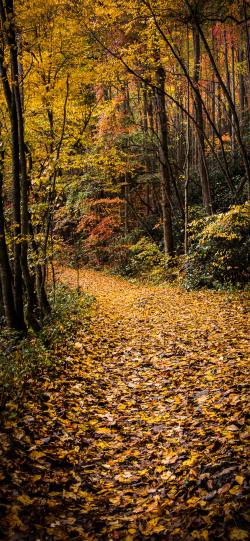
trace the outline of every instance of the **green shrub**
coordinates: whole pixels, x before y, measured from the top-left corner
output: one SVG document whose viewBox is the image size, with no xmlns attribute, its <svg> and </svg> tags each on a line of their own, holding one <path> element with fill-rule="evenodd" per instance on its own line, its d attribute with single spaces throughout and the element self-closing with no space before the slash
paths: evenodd
<svg viewBox="0 0 250 541">
<path fill-rule="evenodd" d="M 175 279 L 178 273 L 178 258 L 176 257 L 165 256 L 157 245 L 150 239 L 146 237 L 141 237 L 135 244 L 127 245 L 126 250 L 126 259 L 123 260 L 121 267 L 117 269 L 120 274 L 132 277 L 140 277 L 156 284 L 160 283 L 167 280 L 172 281 Z"/>
<path fill-rule="evenodd" d="M 137 243 L 131 246 L 130 251 L 130 270 L 132 275 L 143 275 L 147 274 L 151 271 L 156 267 L 164 266 L 164 257 L 158 246 L 149 239 L 143 236 Z"/>
<path fill-rule="evenodd" d="M 249 281 L 249 268 L 248 264 L 249 242 L 250 210 L 249 202 L 243 205 L 233 206 L 228 212 L 192 222 L 191 227 L 191 245 L 190 252 L 185 267 L 184 286 L 189 289 L 194 289 L 202 287 L 217 288 L 225 288 L 230 286 L 237 287 L 242 287 Z"/>
<path fill-rule="evenodd" d="M 55 290 L 50 292 L 50 301 L 52 308 L 52 317 L 45 325 L 41 331 L 37 333 L 31 330 L 26 337 L 22 338 L 16 332 L 3 328 L 0 332 L 0 405 L 4 403 L 6 399 L 11 396 L 15 396 L 20 393 L 26 381 L 31 377 L 35 376 L 44 370 L 50 370 L 55 368 L 59 363 L 63 361 L 63 351 L 67 345 L 67 342 L 73 333 L 75 334 L 78 328 L 88 324 L 91 313 L 91 306 L 94 298 L 86 294 L 79 294 L 78 290 L 73 290 L 62 284 L 57 284 Z"/>
</svg>

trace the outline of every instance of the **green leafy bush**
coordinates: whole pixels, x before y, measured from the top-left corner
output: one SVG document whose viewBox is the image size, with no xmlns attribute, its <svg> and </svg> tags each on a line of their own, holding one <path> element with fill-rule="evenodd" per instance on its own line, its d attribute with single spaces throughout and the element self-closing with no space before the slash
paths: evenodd
<svg viewBox="0 0 250 541">
<path fill-rule="evenodd" d="M 194 289 L 202 287 L 217 288 L 233 286 L 238 287 L 245 286 L 249 279 L 249 263 L 248 259 L 249 247 L 250 205 L 246 202 L 245 204 L 232 207 L 228 212 L 192 222 L 191 227 L 191 249 L 185 267 L 184 286 L 189 289 Z"/>
<path fill-rule="evenodd" d="M 141 278 L 157 284 L 167 280 L 172 281 L 176 278 L 178 271 L 176 262 L 178 258 L 174 257 L 166 257 L 162 252 L 156 243 L 155 243 L 150 239 L 146 237 L 141 237 L 135 244 L 127 245 L 126 248 L 126 259 L 123 259 L 122 265 L 116 270 L 121 274 L 132 277 L 139 277 Z"/>
<path fill-rule="evenodd" d="M 164 267 L 164 257 L 158 246 L 149 239 L 143 236 L 137 243 L 131 246 L 130 251 L 130 266 L 131 274 L 136 275 L 143 275 L 147 274 L 151 271 L 156 267 Z"/>
<path fill-rule="evenodd" d="M 41 371 L 54 369 L 61 361 L 62 363 L 67 342 L 73 334 L 74 336 L 78 328 L 88 324 L 91 313 L 91 306 L 93 302 L 93 297 L 84 293 L 79 294 L 78 290 L 73 290 L 64 285 L 59 283 L 56 287 L 55 291 L 50 292 L 50 301 L 52 308 L 52 317 L 47 322 L 41 331 L 36 333 L 30 329 L 28 335 L 20 339 L 19 333 L 3 328 L 0 332 L 0 405 L 4 403 L 7 397 L 14 396 L 21 391 L 26 382 L 30 377 L 37 376 Z"/>
</svg>

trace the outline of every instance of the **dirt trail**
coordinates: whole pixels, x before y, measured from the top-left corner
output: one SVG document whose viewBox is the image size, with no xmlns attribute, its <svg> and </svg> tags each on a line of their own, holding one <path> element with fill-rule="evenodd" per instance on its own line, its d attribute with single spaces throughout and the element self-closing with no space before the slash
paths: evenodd
<svg viewBox="0 0 250 541">
<path fill-rule="evenodd" d="M 26 529 L 17 539 L 59 540 L 64 539 L 86 540 L 148 539 L 185 540 L 228 540 L 248 539 L 246 508 L 247 482 L 247 430 L 246 426 L 247 404 L 246 386 L 247 370 L 247 323 L 245 306 L 233 297 L 223 294 L 202 292 L 188 293 L 173 287 L 147 287 L 129 283 L 123 279 L 84 269 L 80 274 L 80 287 L 97 298 L 90 327 L 79 331 L 73 338 L 58 380 L 43 381 L 44 403 L 33 403 L 21 423 L 32 431 L 33 446 L 29 444 L 29 461 L 24 460 L 21 485 L 22 491 L 32 502 L 30 509 L 29 538 Z M 60 280 L 76 287 L 76 273 L 69 269 L 62 269 L 57 273 Z M 37 482 L 36 491 L 31 485 Z M 25 529 L 28 520 L 23 519 Z"/>
</svg>

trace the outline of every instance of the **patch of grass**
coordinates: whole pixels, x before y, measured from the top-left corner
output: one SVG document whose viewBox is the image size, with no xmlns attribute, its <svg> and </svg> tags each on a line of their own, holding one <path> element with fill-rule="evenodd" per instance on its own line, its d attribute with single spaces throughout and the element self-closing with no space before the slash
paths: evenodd
<svg viewBox="0 0 250 541">
<path fill-rule="evenodd" d="M 91 308 L 95 298 L 85 293 L 80 293 L 76 290 L 71 289 L 62 284 L 57 284 L 55 290 L 49 293 L 49 298 L 52 308 L 52 316 L 45 324 L 42 330 L 37 333 L 29 329 L 28 335 L 21 339 L 18 333 L 5 328 L 0 331 L 0 406 L 3 406 L 6 401 L 21 394 L 29 378 L 35 378 L 45 371 L 52 371 L 62 362 L 69 346 L 68 342 L 71 336 L 76 333 L 79 328 L 87 328 L 91 317 Z"/>
</svg>

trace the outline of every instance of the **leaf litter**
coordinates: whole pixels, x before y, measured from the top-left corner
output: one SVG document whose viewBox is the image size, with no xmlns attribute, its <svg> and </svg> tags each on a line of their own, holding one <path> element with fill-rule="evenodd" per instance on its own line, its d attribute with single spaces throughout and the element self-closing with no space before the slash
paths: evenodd
<svg viewBox="0 0 250 541">
<path fill-rule="evenodd" d="M 90 326 L 79 330 L 58 352 L 63 360 L 55 376 L 45 375 L 37 382 L 32 380 L 21 405 L 9 401 L 3 416 L 0 439 L 1 535 L 5 540 L 111 540 L 122 539 L 129 541 L 142 539 L 191 540 L 248 540 L 249 516 L 247 512 L 248 482 L 248 444 L 249 440 L 247 378 L 248 326 L 245 297 L 211 292 L 186 292 L 172 286 L 150 287 L 128 282 L 120 278 L 89 270 L 81 270 L 80 287 L 96 297 Z M 73 269 L 60 269 L 58 277 L 75 288 L 76 278 Z"/>
</svg>

